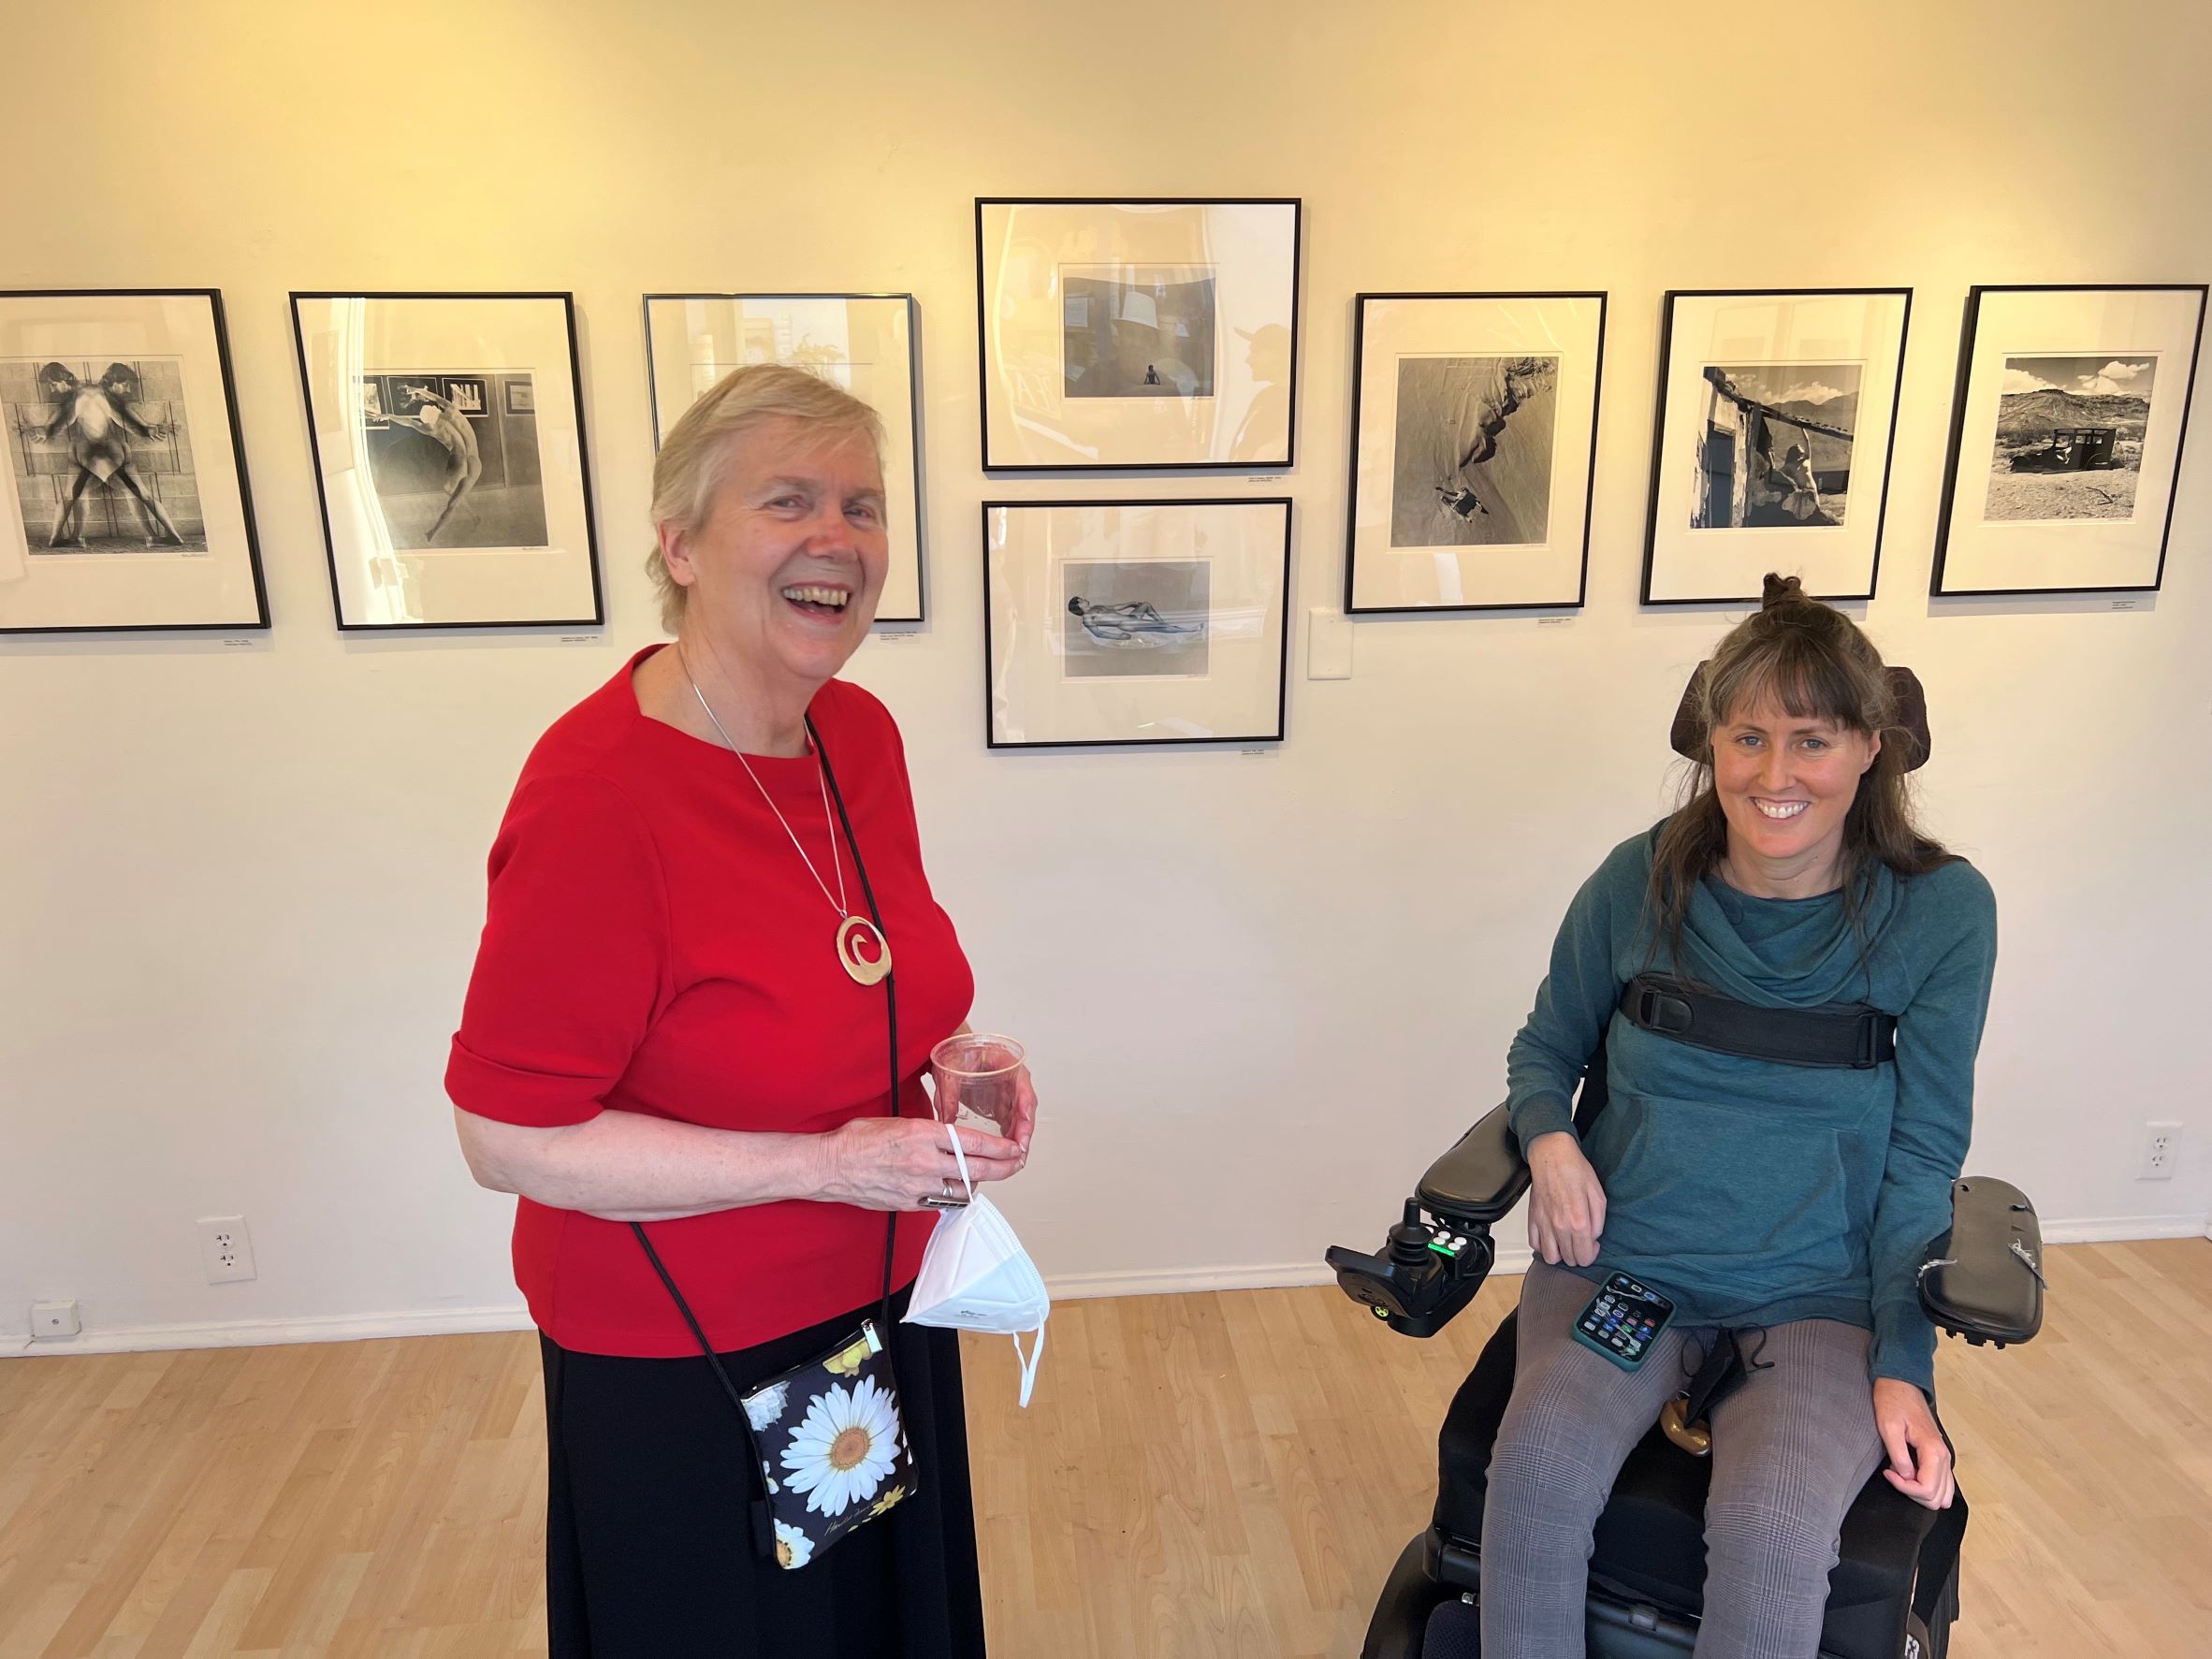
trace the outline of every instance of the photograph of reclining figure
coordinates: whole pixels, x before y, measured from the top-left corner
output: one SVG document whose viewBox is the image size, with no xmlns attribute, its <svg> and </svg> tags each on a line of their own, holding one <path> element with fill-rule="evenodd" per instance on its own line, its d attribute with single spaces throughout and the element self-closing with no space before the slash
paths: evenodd
<svg viewBox="0 0 2212 1659">
<path fill-rule="evenodd" d="M 1191 560 L 1070 561 L 1062 568 L 1065 597 L 1063 669 L 1070 678 L 1138 676 L 1203 677 L 1208 671 L 1210 561 Z"/>
</svg>

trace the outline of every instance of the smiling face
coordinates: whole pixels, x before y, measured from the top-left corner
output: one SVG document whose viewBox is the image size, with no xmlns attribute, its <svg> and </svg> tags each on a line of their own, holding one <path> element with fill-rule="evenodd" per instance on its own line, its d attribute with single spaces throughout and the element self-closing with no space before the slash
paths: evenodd
<svg viewBox="0 0 2212 1659">
<path fill-rule="evenodd" d="M 663 525 L 662 549 L 672 579 L 688 589 L 682 633 L 700 635 L 717 659 L 745 664 L 755 673 L 816 687 L 835 675 L 866 636 L 886 575 L 889 557 L 882 477 L 874 446 L 866 437 L 837 435 L 825 440 L 796 420 L 779 417 L 739 437 L 706 520 L 692 531 Z"/>
<path fill-rule="evenodd" d="M 1880 738 L 1821 718 L 1794 716 L 1769 692 L 1732 711 L 1712 732 L 1713 788 L 1726 819 L 1729 862 L 1739 873 L 1769 883 L 1826 892 L 1837 870 L 1846 821 L 1861 781 L 1880 751 Z"/>
</svg>

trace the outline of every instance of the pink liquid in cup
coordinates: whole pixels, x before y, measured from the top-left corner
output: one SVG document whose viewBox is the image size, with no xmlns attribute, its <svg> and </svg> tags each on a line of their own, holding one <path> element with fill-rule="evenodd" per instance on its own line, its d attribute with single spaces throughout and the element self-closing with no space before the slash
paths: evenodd
<svg viewBox="0 0 2212 1659">
<path fill-rule="evenodd" d="M 1001 1136 L 1011 1135 L 1026 1055 L 1023 1044 L 1000 1034 L 960 1034 L 939 1042 L 931 1053 L 931 1068 L 939 1121 L 969 1126 Z"/>
</svg>

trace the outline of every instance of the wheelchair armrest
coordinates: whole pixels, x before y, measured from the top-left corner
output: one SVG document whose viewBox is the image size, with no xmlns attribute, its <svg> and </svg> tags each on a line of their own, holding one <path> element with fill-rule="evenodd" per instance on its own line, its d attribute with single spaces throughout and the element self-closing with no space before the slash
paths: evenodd
<svg viewBox="0 0 2212 1659">
<path fill-rule="evenodd" d="M 2040 1227 L 2033 1207 L 2017 1187 L 1995 1178 L 1965 1177 L 1953 1184 L 1953 1228 L 1932 1249 L 1932 1262 L 1922 1273 L 1918 1286 L 1922 1306 L 1933 1322 L 1947 1332 L 1965 1336 L 1971 1345 L 2025 1343 L 2039 1332 L 2044 1300 Z"/>
<path fill-rule="evenodd" d="M 1487 1227 L 1503 1218 L 1527 1189 L 1530 1180 L 1528 1168 L 1509 1122 L 1506 1105 L 1502 1103 L 1491 1111 L 1429 1168 L 1417 1188 L 1417 1201 L 1432 1213 L 1471 1225 Z"/>
</svg>

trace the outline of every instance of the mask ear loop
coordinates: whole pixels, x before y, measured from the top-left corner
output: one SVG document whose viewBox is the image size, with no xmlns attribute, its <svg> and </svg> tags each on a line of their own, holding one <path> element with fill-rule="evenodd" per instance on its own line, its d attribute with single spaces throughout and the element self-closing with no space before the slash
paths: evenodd
<svg viewBox="0 0 2212 1659">
<path fill-rule="evenodd" d="M 945 1127 L 954 1154 L 962 1183 L 967 1192 L 968 1201 L 972 1203 L 974 1197 L 974 1187 L 968 1167 L 963 1147 L 954 1126 L 948 1123 Z"/>
<path fill-rule="evenodd" d="M 1034 1346 L 1028 1354 L 1023 1354 L 1020 1334 L 1015 1332 L 1011 1337 L 1022 1370 L 1022 1379 L 1019 1396 L 1019 1406 L 1024 1409 L 1029 1404 L 1045 1341 L 1046 1327 L 1041 1322 L 1035 1332 Z"/>
</svg>

